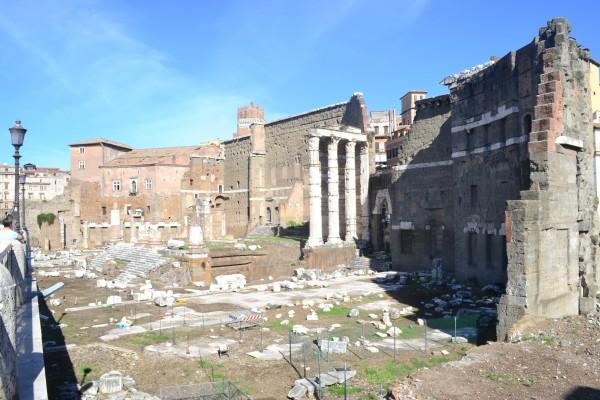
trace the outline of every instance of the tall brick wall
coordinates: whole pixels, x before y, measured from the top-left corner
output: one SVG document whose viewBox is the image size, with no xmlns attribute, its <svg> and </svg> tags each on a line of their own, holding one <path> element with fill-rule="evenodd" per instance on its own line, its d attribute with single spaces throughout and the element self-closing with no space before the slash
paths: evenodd
<svg viewBox="0 0 600 400">
<path fill-rule="evenodd" d="M 566 19 L 556 19 L 549 22 L 532 44 L 536 55 L 535 65 L 538 76 L 531 134 L 528 145 L 530 160 L 530 188 L 521 193 L 521 200 L 509 202 L 507 213 L 508 269 L 509 276 L 506 293 L 498 306 L 499 314 L 498 336 L 503 338 L 513 323 L 524 314 L 535 314 L 556 317 L 594 311 L 596 290 L 598 229 L 593 167 L 594 148 L 591 121 L 591 106 L 589 80 L 589 55 L 569 35 L 571 28 Z"/>
<path fill-rule="evenodd" d="M 248 136 L 237 139 L 230 140 L 223 143 L 225 156 L 224 165 L 224 178 L 225 192 L 228 198 L 224 205 L 226 218 L 227 234 L 236 237 L 244 236 L 247 233 L 249 200 L 248 195 L 248 160 L 251 149 L 251 138 Z"/>
<path fill-rule="evenodd" d="M 451 90 L 452 106 L 452 123 L 453 181 L 456 186 L 454 202 L 455 232 L 455 265 L 460 266 L 456 271 L 459 278 L 466 279 L 474 277 L 481 281 L 494 282 L 505 282 L 507 263 L 505 239 L 503 229 L 506 201 L 520 198 L 520 191 L 529 184 L 527 141 L 528 128 L 523 127 L 523 120 L 532 114 L 532 81 L 536 76 L 532 71 L 533 56 L 531 46 L 527 46 L 517 52 L 511 52 L 468 80 L 458 82 Z"/>
</svg>

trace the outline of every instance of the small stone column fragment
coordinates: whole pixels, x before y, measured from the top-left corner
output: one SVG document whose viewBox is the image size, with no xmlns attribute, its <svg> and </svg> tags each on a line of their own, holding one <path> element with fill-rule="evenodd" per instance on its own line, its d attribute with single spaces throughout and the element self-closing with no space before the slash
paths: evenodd
<svg viewBox="0 0 600 400">
<path fill-rule="evenodd" d="M 335 137 L 331 137 L 328 146 L 328 188 L 329 230 L 327 244 L 337 244 L 341 243 L 339 232 L 339 224 L 340 220 L 339 215 L 339 184 L 338 151 L 338 146 L 340 139 Z"/>
<path fill-rule="evenodd" d="M 352 141 L 348 141 L 345 146 L 346 152 L 345 179 L 345 201 L 346 223 L 346 234 L 345 241 L 353 244 L 357 237 L 356 222 L 356 195 L 355 152 L 356 142 Z"/>
<path fill-rule="evenodd" d="M 319 148 L 320 138 L 312 135 L 309 139 L 309 191 L 310 213 L 310 232 L 307 246 L 312 247 L 323 245 L 322 230 L 322 226 L 321 179 L 321 174 L 319 154 Z"/>
<path fill-rule="evenodd" d="M 362 233 L 361 239 L 368 242 L 370 237 L 369 232 L 369 216 L 368 193 L 369 171 L 369 164 L 368 143 L 362 143 L 360 147 L 360 197 L 361 211 Z"/>
</svg>

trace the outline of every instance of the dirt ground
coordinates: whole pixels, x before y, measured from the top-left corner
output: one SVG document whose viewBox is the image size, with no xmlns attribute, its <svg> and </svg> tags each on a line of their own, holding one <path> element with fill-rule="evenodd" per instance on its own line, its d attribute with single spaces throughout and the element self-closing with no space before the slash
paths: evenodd
<svg viewBox="0 0 600 400">
<path fill-rule="evenodd" d="M 584 317 L 573 317 L 559 320 L 532 319 L 521 330 L 521 340 L 516 343 L 492 343 L 469 350 L 467 354 L 462 360 L 445 364 L 436 368 L 418 371 L 406 382 L 414 391 L 414 396 L 419 399 L 527 399 L 550 400 L 554 399 L 577 400 L 600 399 L 600 328 L 596 318 L 588 320 Z"/>
<path fill-rule="evenodd" d="M 229 380 L 255 400 L 279 400 L 285 397 L 295 380 L 303 376 L 306 366 L 307 376 L 345 366 L 357 371 L 357 376 L 349 381 L 347 398 L 354 400 L 377 399 L 391 387 L 401 386 L 409 399 L 600 399 L 600 321 L 579 317 L 557 320 L 534 319 L 524 322 L 518 332 L 519 341 L 515 343 L 492 343 L 477 347 L 471 344 L 454 344 L 447 341 L 435 348 L 395 351 L 380 347 L 380 352 L 372 353 L 354 343 L 361 335 L 372 341 L 378 340 L 371 324 L 358 324 L 357 319 L 346 317 L 350 308 L 373 304 L 390 303 L 400 307 L 407 304 L 417 306 L 427 299 L 427 294 L 408 288 L 397 291 L 351 299 L 351 303 L 339 303 L 328 313 L 319 311 L 319 321 L 305 321 L 308 310 L 296 306 L 294 320 L 309 328 L 327 328 L 339 323 L 330 336 L 348 336 L 352 345 L 348 353 L 318 359 L 314 352 L 293 354 L 292 360 L 263 361 L 247 356 L 247 352 L 258 350 L 270 344 L 288 344 L 289 327 L 280 324 L 289 310 L 286 306 L 267 310 L 265 315 L 268 319 L 263 325 L 241 333 L 227 326 L 195 327 L 185 326 L 125 336 L 106 343 L 98 338 L 110 331 L 121 317 L 147 313 L 151 315 L 139 319 L 135 324 L 142 324 L 165 316 L 170 310 L 147 303 L 141 303 L 66 312 L 67 308 L 84 306 L 97 299 L 105 302 L 108 295 L 119 294 L 125 299 L 128 293 L 96 288 L 94 279 L 66 279 L 45 277 L 39 280 L 40 287 L 45 288 L 58 281 L 65 281 L 66 285 L 55 297 L 63 300 L 60 306 L 42 305 L 41 313 L 52 317 L 43 323 L 44 343 L 55 351 L 45 353 L 48 384 L 51 398 L 62 398 L 58 389 L 66 383 L 85 384 L 114 369 L 135 378 L 137 389 L 159 396 L 161 388 L 178 385 L 187 385 L 212 381 Z M 198 345 L 212 339 L 232 339 L 229 357 L 218 358 L 215 354 L 198 359 L 148 351 L 147 346 L 169 342 L 180 347 Z M 399 340 L 423 337 L 424 329 L 415 323 L 419 313 L 395 320 L 394 325 L 404 330 Z M 183 305 L 199 313 L 236 310 L 240 307 L 225 302 L 206 304 L 188 298 Z M 319 398 L 344 399 L 343 387 L 335 386 L 326 389 Z M 368 320 L 369 310 L 361 309 L 359 320 Z M 293 338 L 294 342 L 316 340 L 314 332 L 309 338 Z"/>
</svg>

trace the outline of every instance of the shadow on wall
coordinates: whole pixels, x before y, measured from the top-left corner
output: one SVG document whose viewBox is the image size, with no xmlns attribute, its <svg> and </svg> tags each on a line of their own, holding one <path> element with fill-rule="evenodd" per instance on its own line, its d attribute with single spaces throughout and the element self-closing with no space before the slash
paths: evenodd
<svg viewBox="0 0 600 400">
<path fill-rule="evenodd" d="M 61 320 L 65 314 L 62 314 L 57 321 L 49 309 L 45 299 L 41 297 L 39 299 L 39 306 L 40 316 L 45 316 L 49 318 L 44 321 L 42 317 L 42 334 L 44 346 L 44 362 L 45 366 L 48 392 L 49 399 L 78 399 L 82 396 L 75 390 L 78 383 L 84 387 L 86 382 L 78 382 L 70 356 L 66 348 L 65 338 L 60 327 Z M 46 351 L 49 347 L 51 351 Z"/>
<path fill-rule="evenodd" d="M 433 258 L 442 258 L 443 270 L 454 271 L 454 207 L 452 166 L 446 164 L 451 158 L 452 149 L 449 114 L 446 112 L 423 119 L 422 123 L 416 122 L 414 133 L 402 137 L 400 145 L 403 153 L 399 155 L 399 170 L 388 169 L 370 177 L 369 207 L 372 211 L 370 226 L 372 251 L 377 252 L 385 251 L 391 256 L 394 269 L 406 271 L 431 270 Z M 389 190 L 389 196 L 376 195 L 385 189 Z M 449 110 L 447 105 L 441 105 L 442 109 Z M 430 119 L 438 119 L 433 124 Z"/>
<path fill-rule="evenodd" d="M 2 390 L 0 393 L 0 398 L 4 399 L 8 399 L 12 397 L 11 389 L 14 389 L 15 384 L 5 380 L 14 373 L 14 368 L 16 368 L 16 351 L 9 337 L 9 334 L 7 330 L 8 321 L 4 320 L 0 313 L 0 341 L 2 344 L 2 348 L 0 354 L 0 380 L 2 384 L 0 386 Z"/>
<path fill-rule="evenodd" d="M 600 399 L 600 390 L 595 388 L 580 386 L 573 390 L 563 398 L 566 400 L 595 400 Z"/>
</svg>

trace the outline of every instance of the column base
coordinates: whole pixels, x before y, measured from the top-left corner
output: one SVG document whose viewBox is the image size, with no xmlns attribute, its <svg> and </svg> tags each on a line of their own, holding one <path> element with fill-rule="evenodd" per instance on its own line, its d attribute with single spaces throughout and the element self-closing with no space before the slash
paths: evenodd
<svg viewBox="0 0 600 400">
<path fill-rule="evenodd" d="M 340 239 L 342 238 L 328 238 L 327 242 L 325 243 L 328 245 L 336 245 L 341 244 L 344 242 Z"/>
<path fill-rule="evenodd" d="M 323 246 L 324 243 L 323 243 L 322 239 L 310 238 L 310 236 L 308 240 L 306 243 L 305 247 L 310 248 L 318 247 Z"/>
</svg>

